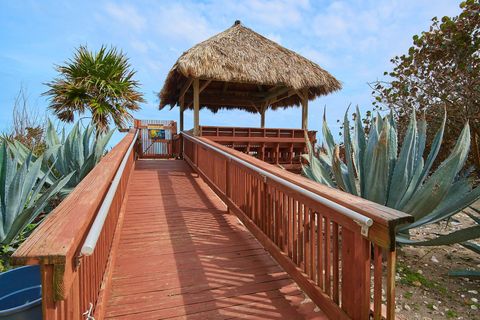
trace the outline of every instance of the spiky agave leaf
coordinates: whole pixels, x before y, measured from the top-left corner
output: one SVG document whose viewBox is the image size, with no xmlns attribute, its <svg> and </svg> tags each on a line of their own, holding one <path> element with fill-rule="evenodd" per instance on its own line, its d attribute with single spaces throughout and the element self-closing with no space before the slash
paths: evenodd
<svg viewBox="0 0 480 320">
<path fill-rule="evenodd" d="M 0 244 L 10 244 L 26 226 L 33 221 L 45 207 L 50 199 L 67 183 L 71 176 L 70 175 L 53 183 L 50 187 L 46 188 L 47 173 L 40 178 L 43 159 L 40 157 L 34 160 L 31 152 L 21 164 L 8 150 L 4 142 L 0 147 Z"/>
<path fill-rule="evenodd" d="M 349 107 L 348 107 L 344 117 L 343 127 L 343 131 L 345 152 L 347 171 L 345 179 L 345 183 L 348 187 L 346 191 L 357 196 L 358 192 L 355 180 L 356 174 L 354 165 L 353 154 L 353 148 L 352 141 L 350 133 L 350 125 L 348 117 L 348 113 Z"/>
<path fill-rule="evenodd" d="M 411 214 L 416 218 L 416 222 L 399 227 L 399 242 L 416 244 L 417 242 L 408 239 L 409 229 L 436 222 L 449 218 L 480 198 L 480 187 L 473 188 L 471 181 L 464 177 L 459 177 L 459 173 L 465 162 L 470 143 L 470 131 L 467 123 L 449 157 L 431 174 L 431 168 L 440 149 L 446 122 L 446 111 L 443 121 L 434 138 L 427 159 L 423 158 L 426 141 L 426 122 L 423 116 L 418 122 L 413 112 L 408 127 L 405 139 L 398 155 L 396 124 L 391 113 L 383 119 L 377 114 L 373 121 L 368 135 L 365 135 L 360 113 L 357 106 L 353 140 L 351 137 L 347 111 L 344 118 L 344 142 L 346 165 L 339 157 L 339 146 L 332 146 L 332 137 L 324 116 L 323 132 L 327 139 L 325 151 L 316 156 L 309 149 L 309 166 L 304 167 L 304 172 L 309 178 L 328 185 L 336 187 L 353 194 L 357 194 L 365 198 Z M 464 235 L 460 231 L 452 235 L 440 236 L 437 241 L 428 240 L 427 245 L 431 243 L 447 243 L 480 236 L 477 228 L 467 230 Z M 350 187 L 359 184 L 360 190 Z M 326 178 L 331 179 L 326 183 Z"/>
<path fill-rule="evenodd" d="M 402 236 L 397 236 L 397 242 L 404 244 L 416 245 L 421 246 L 434 246 L 449 245 L 459 243 L 478 238 L 480 237 L 480 225 L 476 225 L 478 226 L 474 226 L 458 230 L 448 234 L 444 235 L 440 235 L 433 239 L 429 240 L 423 240 L 419 241 L 406 238 Z"/>
<path fill-rule="evenodd" d="M 331 179 L 329 171 L 325 166 L 325 164 L 319 159 L 315 156 L 313 148 L 309 140 L 306 131 L 305 136 L 307 142 L 307 146 L 308 154 L 302 157 L 308 161 L 308 166 L 302 165 L 303 171 L 305 175 L 311 179 L 327 185 L 331 187 L 336 187 L 335 183 Z"/>
<path fill-rule="evenodd" d="M 417 124 L 415 112 L 413 112 L 408 126 L 406 135 L 402 146 L 393 172 L 388 199 L 387 206 L 396 208 L 406 191 L 413 175 L 418 135 L 417 128 Z"/>
<path fill-rule="evenodd" d="M 467 157 L 470 144 L 470 133 L 468 123 L 462 131 L 453 151 L 450 155 L 437 169 L 424 184 L 419 187 L 408 203 L 406 203 L 404 207 L 398 209 L 411 214 L 417 219 L 419 219 L 431 212 L 443 201 L 451 187 L 457 174 L 463 166 Z"/>
<path fill-rule="evenodd" d="M 387 199 L 387 187 L 389 180 L 390 170 L 389 166 L 390 164 L 388 152 L 388 141 L 390 130 L 390 125 L 388 121 L 385 121 L 382 125 L 377 127 L 375 130 L 382 128 L 377 142 L 375 142 L 368 160 L 369 164 L 366 171 L 365 193 L 363 197 L 377 203 L 385 204 Z M 379 115 L 376 119 L 380 119 Z M 367 152 L 368 155 L 371 152 Z"/>
<path fill-rule="evenodd" d="M 354 124 L 353 147 L 353 157 L 358 179 L 360 186 L 360 196 L 364 193 L 365 188 L 364 183 L 365 179 L 364 160 L 364 155 L 367 143 L 365 132 L 364 128 L 362 124 L 359 107 L 357 105 L 356 110 L 356 115 Z"/>
<path fill-rule="evenodd" d="M 329 165 L 330 164 L 331 166 L 331 160 L 334 156 L 334 152 L 335 144 L 333 136 L 328 126 L 326 119 L 326 109 L 324 109 L 323 119 L 322 126 L 322 131 L 324 139 L 325 144 L 324 142 L 323 146 L 326 151 L 328 158 L 330 161 Z"/>
<path fill-rule="evenodd" d="M 75 174 L 62 191 L 62 194 L 68 194 L 94 167 L 101 159 L 114 130 L 111 130 L 104 134 L 93 136 L 94 129 L 91 125 L 82 131 L 78 121 L 66 136 L 63 130 L 61 137 L 50 120 L 47 127 L 47 143 L 48 149 L 53 148 L 57 145 L 56 151 L 51 154 L 49 159 L 54 165 L 54 174 L 57 179 L 75 171 Z"/>
</svg>

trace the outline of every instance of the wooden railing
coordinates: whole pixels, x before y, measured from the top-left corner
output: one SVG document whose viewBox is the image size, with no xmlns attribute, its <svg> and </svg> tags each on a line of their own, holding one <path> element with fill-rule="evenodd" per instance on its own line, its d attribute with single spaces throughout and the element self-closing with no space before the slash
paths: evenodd
<svg viewBox="0 0 480 320">
<path fill-rule="evenodd" d="M 201 176 L 279 263 L 319 307 L 332 319 L 367 319 L 372 315 L 374 319 L 394 319 L 395 305 L 395 226 L 412 220 L 412 216 L 319 184 L 214 142 L 204 137 L 194 137 L 187 133 L 182 133 L 184 137 L 184 158 Z M 372 221 L 372 225 L 360 225 L 362 221 Z"/>
<path fill-rule="evenodd" d="M 301 155 L 307 152 L 306 148 L 305 131 L 301 129 L 269 128 L 220 127 L 208 126 L 202 126 L 200 129 L 200 135 L 220 144 L 247 154 L 269 163 L 278 165 L 288 170 L 299 173 L 301 169 Z M 307 131 L 307 135 L 311 144 L 315 144 L 316 140 L 316 131 Z"/>
<path fill-rule="evenodd" d="M 207 137 L 218 137 L 220 141 L 222 136 L 226 139 L 230 139 L 226 137 L 243 138 L 247 137 L 250 138 L 258 138 L 261 142 L 263 138 L 277 138 L 269 141 L 278 141 L 278 139 L 290 139 L 285 141 L 291 141 L 291 139 L 299 139 L 298 142 L 304 142 L 305 136 L 303 129 L 268 128 L 231 127 L 206 126 L 200 126 L 200 136 Z M 315 140 L 316 135 L 316 131 L 308 131 L 308 135 L 311 140 Z"/>
<path fill-rule="evenodd" d="M 111 275 L 107 271 L 114 258 L 118 241 L 118 230 L 121 226 L 123 207 L 129 177 L 134 165 L 135 157 L 135 152 L 130 153 L 97 242 L 92 254 L 88 256 L 80 256 L 80 250 L 113 179 L 135 136 L 134 132 L 129 132 L 97 165 L 82 181 L 63 202 L 48 215 L 42 223 L 14 254 L 11 261 L 16 264 L 41 264 L 43 320 L 77 320 L 85 318 L 81 315 L 91 309 L 91 315 L 98 319 L 102 318 L 106 298 L 108 279 Z"/>
</svg>

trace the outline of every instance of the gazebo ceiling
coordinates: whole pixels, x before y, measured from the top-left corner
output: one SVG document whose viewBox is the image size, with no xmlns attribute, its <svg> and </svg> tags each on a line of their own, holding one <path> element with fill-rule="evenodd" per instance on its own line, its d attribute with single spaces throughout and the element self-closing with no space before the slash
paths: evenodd
<svg viewBox="0 0 480 320">
<path fill-rule="evenodd" d="M 303 97 L 308 94 L 308 100 L 312 100 L 319 96 L 341 89 L 341 83 L 329 73 L 315 63 L 245 27 L 237 20 L 232 27 L 198 44 L 182 54 L 170 71 L 159 95 L 161 109 L 168 105 L 172 107 L 179 104 L 183 95 L 185 109 L 193 109 L 193 90 L 192 85 L 193 79 L 200 79 L 200 107 L 209 109 L 215 113 L 221 108 L 234 109 L 240 109 L 256 113 L 269 108 L 276 109 L 281 107 L 300 106 Z"/>
</svg>

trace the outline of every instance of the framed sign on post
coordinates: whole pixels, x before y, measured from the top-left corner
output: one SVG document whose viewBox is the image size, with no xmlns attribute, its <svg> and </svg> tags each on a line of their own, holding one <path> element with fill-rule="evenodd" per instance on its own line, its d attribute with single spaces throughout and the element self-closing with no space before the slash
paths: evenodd
<svg viewBox="0 0 480 320">
<path fill-rule="evenodd" d="M 176 134 L 176 122 L 169 120 L 134 120 L 135 128 L 140 129 L 140 144 L 139 142 L 140 149 L 139 154 L 140 158 L 171 158 L 174 156 L 173 143 L 173 138 Z"/>
<path fill-rule="evenodd" d="M 166 139 L 166 135 L 165 130 L 163 125 L 148 125 L 148 133 L 151 140 L 154 141 L 164 140 Z"/>
</svg>

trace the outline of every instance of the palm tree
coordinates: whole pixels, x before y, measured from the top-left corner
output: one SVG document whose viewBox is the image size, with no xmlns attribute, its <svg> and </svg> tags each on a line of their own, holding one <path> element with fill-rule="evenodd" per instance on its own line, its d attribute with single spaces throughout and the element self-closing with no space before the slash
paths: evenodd
<svg viewBox="0 0 480 320">
<path fill-rule="evenodd" d="M 81 115 L 89 112 L 98 135 L 108 130 L 110 119 L 118 127 L 123 127 L 132 117 L 130 112 L 140 109 L 138 103 L 145 101 L 142 94 L 138 92 L 139 82 L 133 79 L 136 72 L 131 68 L 129 61 L 125 54 L 114 47 L 108 49 L 103 45 L 97 53 L 92 53 L 84 46 L 80 46 L 76 51 L 73 58 L 56 67 L 60 75 L 47 85 L 51 88 L 44 95 L 49 96 L 51 101 L 49 106 L 60 120 L 72 123 L 76 114 Z"/>
</svg>

